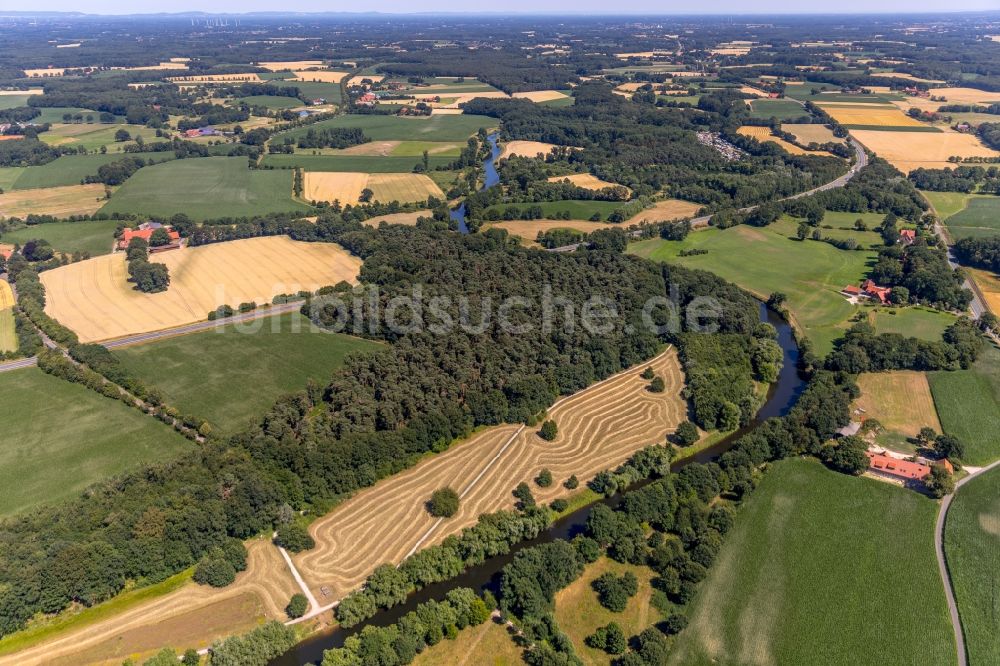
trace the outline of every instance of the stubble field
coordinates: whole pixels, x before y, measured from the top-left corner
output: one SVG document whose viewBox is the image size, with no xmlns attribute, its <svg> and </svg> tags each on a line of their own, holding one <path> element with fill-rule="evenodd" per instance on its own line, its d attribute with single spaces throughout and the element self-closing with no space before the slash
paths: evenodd
<svg viewBox="0 0 1000 666">
<path fill-rule="evenodd" d="M 969 157 L 992 157 L 1000 155 L 998 152 L 986 147 L 973 135 L 949 131 L 933 132 L 882 131 L 869 129 L 859 130 L 855 129 L 850 132 L 864 146 L 889 162 L 905 174 L 919 167 L 934 169 L 956 166 L 947 159 L 952 156 Z"/>
<path fill-rule="evenodd" d="M 304 178 L 304 198 L 310 201 L 339 201 L 343 204 L 358 202 L 363 190 L 367 188 L 372 191 L 372 200 L 386 203 L 397 201 L 403 203 L 425 201 L 430 195 L 444 199 L 444 194 L 434 181 L 424 174 L 404 173 L 317 172 L 306 172 Z"/>
<path fill-rule="evenodd" d="M 66 217 L 73 215 L 88 215 L 96 212 L 107 202 L 104 198 L 105 188 L 104 184 L 88 184 L 25 190 L 7 191 L 0 195 L 0 219 L 14 217 L 23 218 L 30 214 L 47 215 Z"/>
</svg>

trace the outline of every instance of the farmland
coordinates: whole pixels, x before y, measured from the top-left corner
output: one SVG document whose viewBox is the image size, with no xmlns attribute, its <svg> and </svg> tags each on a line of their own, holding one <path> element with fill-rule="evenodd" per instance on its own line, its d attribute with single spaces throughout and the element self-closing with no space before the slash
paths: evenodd
<svg viewBox="0 0 1000 666">
<path fill-rule="evenodd" d="M 739 134 L 751 137 L 761 142 L 772 142 L 779 146 L 790 154 L 797 155 L 833 156 L 831 153 L 824 151 L 812 151 L 806 150 L 777 136 L 773 136 L 769 127 L 755 126 L 743 126 L 737 130 Z"/>
<path fill-rule="evenodd" d="M 794 135 L 799 143 L 807 145 L 813 142 L 820 144 L 830 142 L 836 142 L 843 143 L 845 139 L 834 137 L 832 130 L 821 124 L 794 124 L 782 123 L 781 129 Z"/>
<path fill-rule="evenodd" d="M 868 320 L 878 333 L 896 333 L 906 336 L 910 336 L 929 341 L 940 341 L 945 329 L 955 322 L 956 318 L 953 314 L 920 306 L 901 308 L 873 308 L 868 311 Z"/>
<path fill-rule="evenodd" d="M 966 450 L 965 462 L 971 465 L 984 465 L 1000 457 L 1000 351 L 989 346 L 970 369 L 951 372 L 933 372 L 928 375 L 932 394 L 944 432 L 956 436 L 965 444 Z"/>
<path fill-rule="evenodd" d="M 105 125 L 79 124 L 56 124 L 47 132 L 40 135 L 41 140 L 51 145 L 83 148 L 89 151 L 99 150 L 103 146 L 107 146 L 109 151 L 125 144 L 116 142 L 115 133 L 121 129 L 128 131 L 133 139 L 137 136 L 141 136 L 145 139 L 150 140 L 154 139 L 154 131 L 140 125 L 117 125 L 113 124 Z"/>
<path fill-rule="evenodd" d="M 507 142 L 502 145 L 502 151 L 499 157 L 501 159 L 516 156 L 533 158 L 539 155 L 547 155 L 557 145 L 547 143 L 532 141 L 515 140 Z"/>
<path fill-rule="evenodd" d="M 191 448 L 189 442 L 165 425 L 117 401 L 103 397 L 85 387 L 55 378 L 35 368 L 0 373 L 0 402 L 4 409 L 3 427 L 0 431 L 0 483 L 5 489 L 0 499 L 0 515 L 7 516 L 34 506 L 68 498 L 78 494 L 90 484 L 147 463 L 169 459 Z"/>
<path fill-rule="evenodd" d="M 266 167 L 284 168 L 297 167 L 309 172 L 356 172 L 361 171 L 369 173 L 403 173 L 412 171 L 413 167 L 421 161 L 421 156 L 373 156 L 349 154 L 317 154 L 296 153 L 294 154 L 273 154 L 265 156 L 263 163 Z M 428 160 L 429 168 L 446 167 L 455 160 L 451 157 L 437 156 L 431 155 Z"/>
<path fill-rule="evenodd" d="M 794 324 L 813 342 L 817 354 L 824 355 L 831 351 L 834 339 L 840 337 L 849 325 L 848 320 L 856 310 L 838 293 L 845 285 L 858 283 L 867 272 L 867 264 L 875 255 L 868 251 L 842 251 L 826 243 L 793 240 L 769 228 L 752 228 L 743 225 L 724 230 L 710 229 L 690 234 L 684 241 L 676 242 L 657 239 L 641 241 L 630 245 L 630 252 L 648 258 L 711 271 L 765 299 L 775 291 L 786 293 Z M 706 249 L 708 254 L 684 257 L 678 256 L 681 250 Z"/>
<path fill-rule="evenodd" d="M 1000 643 L 997 639 L 996 592 L 1000 585 L 1000 569 L 997 565 L 997 554 L 1000 549 L 1000 470 L 993 469 L 963 486 L 951 504 L 945 528 L 944 545 L 966 642 L 969 660 L 973 664 L 1000 663 Z"/>
<path fill-rule="evenodd" d="M 835 120 L 849 129 L 855 128 L 900 127 L 911 127 L 918 128 L 927 126 L 905 114 L 896 107 L 889 105 L 869 105 L 825 104 L 821 107 Z"/>
<path fill-rule="evenodd" d="M 585 220 L 512 220 L 514 221 L 492 222 L 488 223 L 486 227 L 503 229 L 512 235 L 516 236 L 533 243 L 537 238 L 539 233 L 561 229 L 569 229 L 585 233 L 589 233 L 600 229 L 620 227 L 620 224 L 600 222 L 593 222 Z"/>
<path fill-rule="evenodd" d="M 886 430 L 879 438 L 879 444 L 900 450 L 909 450 L 913 448 L 907 439 L 916 437 L 922 427 L 929 427 L 940 433 L 941 427 L 931 394 L 926 373 L 911 371 L 896 371 L 881 373 L 867 373 L 859 375 L 858 380 L 861 395 L 854 404 L 864 411 L 864 418 L 875 418 Z"/>
<path fill-rule="evenodd" d="M 249 170 L 245 157 L 211 157 L 207 158 L 173 161 L 141 169 L 125 182 L 103 209 L 104 213 L 128 213 L 166 217 L 182 212 L 194 219 L 205 219 L 229 216 L 245 216 L 275 212 L 292 212 L 308 209 L 305 205 L 292 200 L 292 173 L 288 171 Z"/>
<path fill-rule="evenodd" d="M 476 627 L 468 627 L 461 631 L 455 640 L 444 640 L 420 653 L 411 663 L 416 666 L 519 666 L 524 663 L 522 657 L 522 649 L 518 647 L 504 626 L 492 620 Z"/>
<path fill-rule="evenodd" d="M 531 207 L 540 207 L 543 216 L 563 215 L 568 214 L 569 220 L 588 220 L 596 214 L 600 215 L 601 219 L 605 219 L 613 212 L 622 206 L 624 202 L 614 202 L 590 200 L 562 200 L 534 203 L 536 204 L 499 204 L 488 207 L 488 211 L 497 211 L 502 214 L 508 209 L 520 212 Z"/>
<path fill-rule="evenodd" d="M 848 663 L 859 654 L 866 663 L 949 663 L 954 659 L 955 644 L 934 556 L 933 535 L 937 504 L 917 493 L 871 479 L 850 477 L 830 472 L 815 460 L 791 459 L 776 463 L 746 504 L 740 508 L 734 529 L 727 535 L 720 554 L 692 603 L 689 626 L 678 636 L 668 664 L 742 663 L 787 664 L 815 663 L 816 655 L 828 655 L 827 663 Z"/>
<path fill-rule="evenodd" d="M 441 454 L 357 494 L 309 527 L 318 547 L 295 557 L 297 567 L 313 590 L 329 586 L 334 599 L 357 587 L 379 563 L 401 561 L 416 544 L 431 545 L 475 522 L 479 514 L 513 507 L 514 499 L 509 492 L 520 482 L 534 477 L 544 466 L 550 469 L 557 482 L 551 487 L 534 489 L 538 502 L 547 502 L 565 493 L 560 481 L 575 473 L 583 481 L 627 458 L 630 454 L 654 441 L 661 441 L 685 416 L 686 407 L 679 395 L 683 381 L 674 350 L 669 350 L 648 364 L 642 364 L 558 402 L 548 413 L 559 425 L 559 434 L 553 442 L 544 442 L 533 429 L 507 425 L 486 429 Z M 435 529 L 435 519 L 425 512 L 424 503 L 432 491 L 447 484 L 465 493 L 458 514 Z M 639 375 L 649 364 L 666 380 L 667 390 L 660 394 L 650 393 Z"/>
<path fill-rule="evenodd" d="M 168 265 L 171 281 L 169 289 L 162 293 L 147 294 L 134 290 L 127 280 L 126 263 L 123 253 L 102 256 L 44 272 L 41 277 L 47 292 L 47 313 L 78 333 L 83 341 L 105 340 L 132 334 L 170 328 L 205 319 L 208 312 L 225 303 L 235 306 L 243 302 L 269 303 L 274 295 L 314 289 L 344 280 L 355 282 L 361 262 L 335 244 L 295 242 L 283 235 L 239 240 L 155 254 L 153 260 Z"/>
<path fill-rule="evenodd" d="M 10 285 L 6 280 L 0 280 L 0 352 L 16 351 L 17 347 L 17 339 L 13 314 L 14 298 Z"/>
<path fill-rule="evenodd" d="M 476 133 L 480 127 L 496 127 L 497 119 L 481 116 L 463 114 L 422 117 L 404 117 L 380 115 L 346 115 L 315 123 L 306 128 L 299 128 L 277 135 L 281 141 L 286 137 L 296 138 L 311 129 L 318 131 L 327 128 L 360 128 L 366 136 L 375 141 L 419 141 L 463 142 L 470 136 Z"/>
<path fill-rule="evenodd" d="M 945 132 L 934 132 L 884 131 L 865 129 L 852 129 L 851 133 L 861 144 L 889 162 L 904 173 L 920 167 L 936 169 L 955 165 L 947 160 L 951 156 L 971 157 L 993 157 L 1000 154 L 986 147 L 973 135 L 949 131 Z"/>
<path fill-rule="evenodd" d="M 974 237 L 1000 235 L 1000 196 L 973 196 L 967 198 L 964 208 L 947 218 L 945 222 L 951 236 L 956 240 L 970 236 Z"/>
<path fill-rule="evenodd" d="M 120 223 L 115 220 L 94 220 L 75 222 L 54 222 L 22 227 L 3 233 L 0 238 L 3 242 L 23 244 L 31 239 L 46 239 L 56 251 L 68 254 L 80 252 L 95 256 L 111 252 L 116 228 Z"/>
<path fill-rule="evenodd" d="M 108 153 L 103 155 L 64 155 L 44 165 L 25 168 L 7 189 L 20 189 L 43 188 L 80 184 L 85 177 L 96 175 L 100 166 L 123 159 L 123 154 Z M 159 153 L 133 153 L 128 156 L 150 161 L 161 162 L 174 158 L 173 152 L 161 152 Z"/>
<path fill-rule="evenodd" d="M 198 415 L 225 432 L 233 432 L 255 416 L 264 412 L 282 395 L 300 390 L 311 380 L 322 383 L 341 365 L 347 354 L 379 349 L 377 344 L 349 336 L 321 332 L 299 313 L 293 313 L 257 320 L 250 323 L 226 326 L 218 330 L 177 337 L 151 344 L 131 347 L 116 351 L 123 364 L 144 381 L 159 388 L 169 402 L 185 413 Z"/>
<path fill-rule="evenodd" d="M 313 172 L 306 172 L 304 179 L 304 198 L 310 201 L 339 201 L 345 204 L 357 202 L 365 188 L 372 191 L 372 201 L 388 202 L 397 201 L 402 203 L 426 201 L 429 196 L 444 198 L 443 191 L 427 176 L 422 174 L 404 173 Z"/>
<path fill-rule="evenodd" d="M 751 109 L 751 117 L 763 119 L 768 119 L 773 117 L 779 120 L 786 120 L 799 118 L 808 115 L 801 104 L 793 100 L 787 99 L 757 99 L 749 102 Z"/>
<path fill-rule="evenodd" d="M 89 184 L 87 185 L 72 185 L 40 189 L 6 191 L 0 195 L 0 217 L 25 217 L 32 214 L 65 217 L 73 215 L 89 215 L 100 209 L 105 203 L 105 186 L 101 184 Z"/>
<path fill-rule="evenodd" d="M 596 191 L 606 188 L 619 186 L 618 184 L 602 180 L 588 173 L 574 174 L 564 176 L 557 176 L 549 178 L 547 182 L 559 182 L 568 181 L 575 186 Z"/>
<path fill-rule="evenodd" d="M 235 101 L 239 103 L 244 103 L 253 106 L 259 106 L 274 110 L 294 108 L 302 106 L 302 101 L 297 98 L 284 96 L 266 95 L 253 96 L 238 98 Z"/>
</svg>

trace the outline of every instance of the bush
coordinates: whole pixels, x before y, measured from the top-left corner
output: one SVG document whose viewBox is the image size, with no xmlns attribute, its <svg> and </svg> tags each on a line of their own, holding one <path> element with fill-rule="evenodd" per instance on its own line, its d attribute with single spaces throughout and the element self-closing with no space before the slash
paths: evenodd
<svg viewBox="0 0 1000 666">
<path fill-rule="evenodd" d="M 638 590 L 638 582 L 634 574 L 627 572 L 620 578 L 609 572 L 602 575 L 593 581 L 592 586 L 597 593 L 601 605 L 614 612 L 624 612 L 629 598 L 635 595 Z"/>
<path fill-rule="evenodd" d="M 308 608 L 308 601 L 304 594 L 300 593 L 295 593 L 291 598 L 285 609 L 287 616 L 292 619 L 296 619 L 302 617 L 306 612 Z"/>
<path fill-rule="evenodd" d="M 579 481 L 576 475 L 571 475 L 563 484 L 566 489 L 571 490 L 576 489 L 579 485 Z"/>
<path fill-rule="evenodd" d="M 662 377 L 656 375 L 651 381 L 648 387 L 648 391 L 656 393 L 661 393 L 665 391 L 665 383 Z"/>
<path fill-rule="evenodd" d="M 274 540 L 277 545 L 282 547 L 291 552 L 295 553 L 310 549 L 315 546 L 315 541 L 309 534 L 306 528 L 297 522 L 292 522 L 280 527 Z"/>
<path fill-rule="evenodd" d="M 617 623 L 612 622 L 607 625 L 599 628 L 591 635 L 586 637 L 585 643 L 592 648 L 599 649 L 613 655 L 622 654 L 625 650 L 627 646 L 627 641 L 623 631 Z"/>
<path fill-rule="evenodd" d="M 682 446 L 688 446 L 693 444 L 698 441 L 699 437 L 697 427 L 691 421 L 685 420 L 678 427 L 675 434 L 675 439 L 678 444 Z"/>
<path fill-rule="evenodd" d="M 534 480 L 539 487 L 546 488 L 551 486 L 553 482 L 553 478 L 551 472 L 547 468 L 543 468 L 539 473 Z"/>
<path fill-rule="evenodd" d="M 646 367 L 642 373 L 641 378 L 648 381 L 654 378 L 655 374 L 651 367 Z"/>
<path fill-rule="evenodd" d="M 546 420 L 542 425 L 538 433 L 541 438 L 547 441 L 552 441 L 556 438 L 558 430 L 555 421 L 551 420 Z"/>
<path fill-rule="evenodd" d="M 451 517 L 456 514 L 459 509 L 460 503 L 460 499 L 458 493 L 450 487 L 445 487 L 435 491 L 426 505 L 429 513 L 436 517 Z"/>
<path fill-rule="evenodd" d="M 514 497 L 519 500 L 518 503 L 518 509 L 525 510 L 536 505 L 536 502 L 530 488 L 527 483 L 521 482 L 515 489 L 513 492 Z"/>
<path fill-rule="evenodd" d="M 550 503 L 550 507 L 554 512 L 560 513 L 568 508 L 568 504 L 567 500 L 560 498 L 554 500 Z"/>
</svg>

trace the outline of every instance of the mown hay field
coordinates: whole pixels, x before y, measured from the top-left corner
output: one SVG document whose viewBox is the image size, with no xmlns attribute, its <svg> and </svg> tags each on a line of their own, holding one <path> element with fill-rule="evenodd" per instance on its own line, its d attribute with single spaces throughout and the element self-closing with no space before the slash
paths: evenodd
<svg viewBox="0 0 1000 666">
<path fill-rule="evenodd" d="M 965 445 L 966 450 L 963 461 L 970 465 L 984 465 L 1000 458 L 1000 351 L 988 345 L 971 368 L 949 372 L 928 372 L 929 383 L 943 431 L 959 438 Z"/>
<path fill-rule="evenodd" d="M 547 178 L 548 182 L 559 182 L 568 181 L 572 184 L 578 187 L 590 190 L 598 191 L 605 188 L 612 187 L 625 187 L 618 184 L 603 180 L 589 173 L 582 173 L 563 176 L 558 176 Z M 624 188 L 630 192 L 629 188 Z"/>
<path fill-rule="evenodd" d="M 832 472 L 813 459 L 787 459 L 774 464 L 738 514 L 734 528 L 726 535 L 721 551 L 688 610 L 689 626 L 678 635 L 667 663 L 679 665 L 716 663 L 768 665 L 817 663 L 817 655 L 864 655 L 860 662 L 875 664 L 943 664 L 955 661 L 955 644 L 934 552 L 934 527 L 938 503 L 912 491 L 869 478 L 857 478 Z M 846 660 L 826 659 L 825 663 L 850 663 Z"/>
<path fill-rule="evenodd" d="M 686 416 L 686 405 L 680 394 L 684 380 L 674 350 L 669 349 L 649 362 L 640 364 L 555 403 L 548 415 L 558 423 L 559 433 L 553 442 L 542 441 L 534 428 L 506 425 L 487 429 L 406 471 L 362 491 L 310 526 L 310 532 L 318 542 L 315 549 L 295 556 L 296 566 L 323 603 L 329 603 L 358 587 L 375 567 L 385 562 L 398 563 L 416 548 L 434 544 L 476 522 L 479 514 L 510 508 L 515 503 L 511 491 L 520 481 L 531 481 L 543 467 L 550 469 L 556 482 L 549 488 L 532 487 L 538 502 L 548 502 L 567 493 L 560 483 L 574 473 L 583 483 L 600 471 L 615 466 L 639 448 L 662 441 Z M 448 484 L 462 495 L 461 507 L 455 517 L 439 522 L 428 514 L 424 505 L 434 490 Z M 648 365 L 664 378 L 668 390 L 659 394 L 647 391 L 648 382 L 639 376 Z M 329 587 L 330 596 L 322 596 L 321 587 Z"/>
<path fill-rule="evenodd" d="M 993 469 L 963 486 L 952 502 L 945 527 L 944 545 L 968 652 L 969 664 L 1000 664 L 1000 641 L 997 634 L 996 593 L 1000 586 L 1000 567 L 997 562 L 1000 551 L 1000 469 Z"/>
<path fill-rule="evenodd" d="M 140 169 L 117 190 L 101 211 L 107 213 L 130 213 L 168 218 L 177 213 L 183 213 L 196 220 L 227 217 L 263 215 L 272 212 L 288 212 L 307 211 L 309 207 L 292 199 L 292 172 L 288 170 L 250 170 L 245 157 L 210 157 L 196 159 L 176 160 Z"/>
<path fill-rule="evenodd" d="M 0 403 L 3 407 L 3 426 L 0 430 L 0 486 L 5 490 L 0 496 L 0 516 L 8 516 L 35 506 L 67 499 L 83 491 L 88 485 L 147 463 L 168 459 L 191 449 L 191 443 L 167 426 L 118 401 L 106 398 L 80 385 L 61 380 L 32 367 L 0 373 Z"/>
<path fill-rule="evenodd" d="M 14 217 L 23 218 L 31 214 L 65 217 L 72 215 L 87 215 L 97 212 L 105 203 L 105 186 L 101 184 L 89 184 L 25 190 L 7 191 L 0 195 L 0 219 Z"/>
<path fill-rule="evenodd" d="M 315 172 L 306 172 L 304 176 L 304 198 L 310 201 L 339 201 L 343 204 L 358 202 L 363 190 L 369 188 L 372 192 L 372 201 L 388 202 L 397 201 L 402 203 L 424 201 L 430 196 L 443 198 L 444 194 L 434 181 L 424 174 L 404 173 Z"/>
<path fill-rule="evenodd" d="M 532 158 L 547 155 L 553 148 L 558 147 L 554 144 L 532 141 L 515 140 L 503 144 L 502 151 L 499 157 L 501 159 L 516 156 Z"/>
<path fill-rule="evenodd" d="M 419 217 L 431 217 L 432 213 L 429 209 L 416 210 L 418 211 L 388 214 L 366 219 L 363 224 L 367 226 L 377 227 L 383 223 L 388 224 L 396 224 L 410 226 L 416 225 Z"/>
<path fill-rule="evenodd" d="M 83 341 L 107 340 L 133 334 L 171 328 L 206 319 L 208 312 L 223 304 L 238 305 L 243 302 L 270 303 L 275 295 L 335 284 L 341 280 L 356 281 L 361 262 L 336 244 L 296 242 L 283 235 L 239 240 L 171 251 L 153 255 L 151 260 L 168 266 L 171 282 L 167 291 L 153 294 L 140 293 L 128 282 L 125 255 L 120 253 L 98 257 L 44 272 L 41 278 L 47 292 L 46 312 L 76 332 Z"/>
<path fill-rule="evenodd" d="M 189 582 L 166 594 L 143 601 L 125 610 L 61 633 L 56 637 L 13 654 L 0 656 L 1 666 L 72 666 L 91 663 L 119 663 L 133 655 L 144 657 L 159 650 L 165 645 L 202 648 L 223 637 L 249 630 L 267 619 L 286 620 L 284 608 L 291 596 L 299 590 L 279 552 L 267 539 L 257 538 L 248 543 L 248 568 L 237 575 L 235 583 L 225 588 L 213 588 Z M 101 605 L 92 610 L 100 611 Z"/>
<path fill-rule="evenodd" d="M 265 156 L 263 162 L 264 166 L 281 168 L 294 167 L 301 168 L 307 172 L 332 172 L 409 173 L 417 164 L 422 162 L 422 158 L 417 156 L 342 154 L 308 154 L 300 152 L 293 154 L 271 154 Z M 433 170 L 425 174 L 431 176 L 445 172 L 433 171 L 438 167 L 447 167 L 455 161 L 453 157 L 431 155 L 428 159 L 428 165 Z"/>
<path fill-rule="evenodd" d="M 77 148 L 83 148 L 89 151 L 98 151 L 102 146 L 107 148 L 108 152 L 117 153 L 118 160 L 125 156 L 120 151 L 126 146 L 133 145 L 133 142 L 116 142 L 115 137 L 116 132 L 121 129 L 128 131 L 133 139 L 138 136 L 151 141 L 154 137 L 153 131 L 143 126 L 131 125 L 76 123 L 58 123 L 53 125 L 49 131 L 39 135 L 39 139 L 50 145 L 57 146 L 69 146 Z"/>
<path fill-rule="evenodd" d="M 622 228 L 621 224 L 587 221 L 589 220 L 509 220 L 511 221 L 491 222 L 487 223 L 486 227 L 503 229 L 513 236 L 517 236 L 529 242 L 534 242 L 537 238 L 539 233 L 563 229 L 567 229 L 587 233 L 606 228 Z"/>
<path fill-rule="evenodd" d="M 776 144 L 790 154 L 797 155 L 832 156 L 829 152 L 820 150 L 814 151 L 808 151 L 779 137 L 772 135 L 770 128 L 761 126 L 741 126 L 737 131 L 739 134 L 753 138 L 761 142 L 771 142 Z"/>
<path fill-rule="evenodd" d="M 861 390 L 861 395 L 854 404 L 864 410 L 864 418 L 876 418 L 886 429 L 910 437 L 915 437 L 922 427 L 930 427 L 940 433 L 941 427 L 934 404 L 926 374 L 922 372 L 908 371 L 897 371 L 881 373 L 864 373 L 858 376 L 858 385 Z"/>
<path fill-rule="evenodd" d="M 457 157 L 465 146 L 465 142 L 398 141 L 384 141 L 372 141 L 343 149 L 318 149 L 319 154 L 326 155 L 347 155 L 411 157 L 422 157 L 424 150 L 430 155 L 440 155 Z M 313 154 L 313 149 L 301 149 L 304 154 Z"/>
<path fill-rule="evenodd" d="M 520 666 L 525 663 L 522 657 L 523 651 L 515 642 L 505 625 L 494 618 L 479 626 L 464 628 L 454 640 L 443 640 L 419 653 L 411 663 L 415 666 Z"/>
<path fill-rule="evenodd" d="M 973 135 L 950 131 L 934 132 L 905 132 L 870 130 L 852 130 L 851 134 L 864 146 L 889 162 L 905 174 L 919 167 L 934 169 L 956 166 L 947 159 L 952 156 L 969 157 L 1000 157 L 1000 153 L 985 146 Z"/>
</svg>

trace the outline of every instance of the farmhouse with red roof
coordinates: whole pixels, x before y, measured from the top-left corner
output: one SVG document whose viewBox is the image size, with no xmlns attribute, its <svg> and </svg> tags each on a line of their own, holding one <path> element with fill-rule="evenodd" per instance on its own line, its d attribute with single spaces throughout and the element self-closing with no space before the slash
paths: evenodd
<svg viewBox="0 0 1000 666">
<path fill-rule="evenodd" d="M 161 224 L 153 222 L 141 224 L 137 229 L 125 228 L 116 246 L 118 250 L 127 250 L 132 239 L 139 238 L 144 240 L 148 243 L 153 233 L 158 229 L 162 228 L 166 229 L 171 242 L 167 245 L 149 248 L 149 252 L 159 252 L 174 249 L 178 249 L 181 245 L 180 234 L 169 227 L 165 227 Z"/>
</svg>

